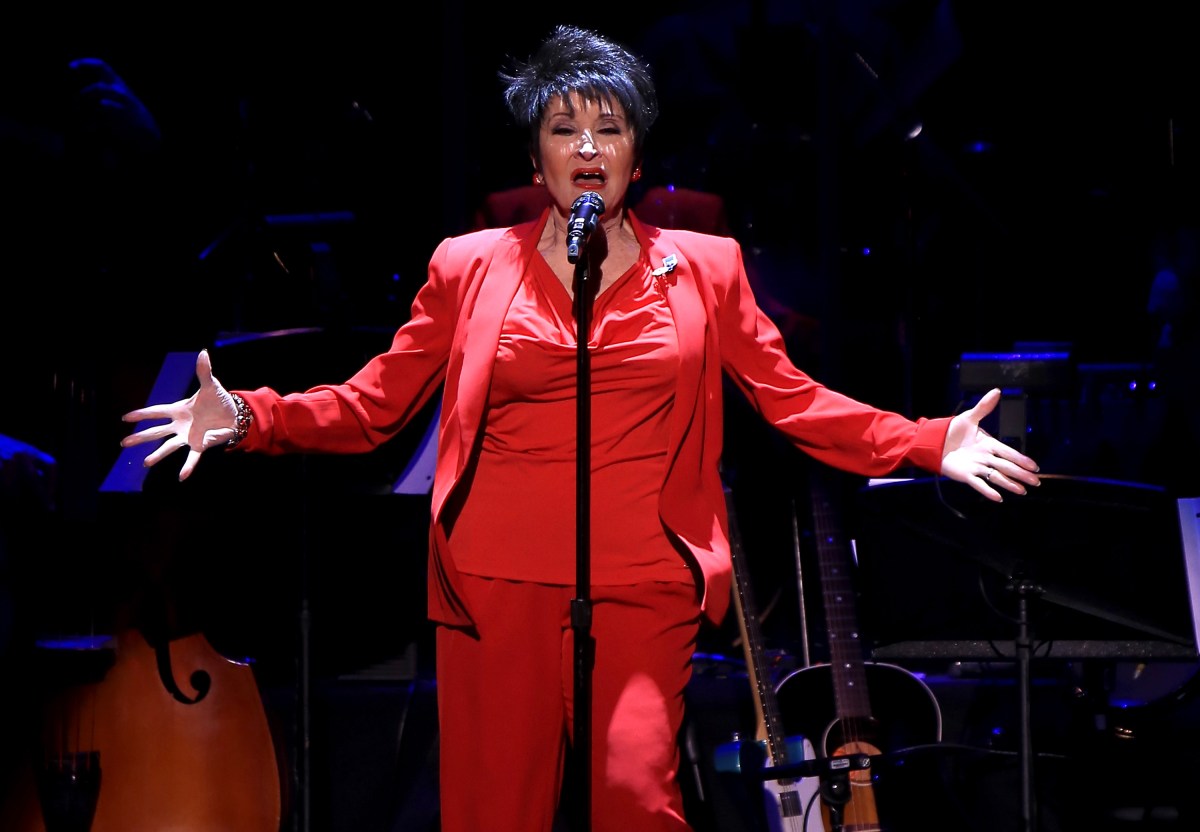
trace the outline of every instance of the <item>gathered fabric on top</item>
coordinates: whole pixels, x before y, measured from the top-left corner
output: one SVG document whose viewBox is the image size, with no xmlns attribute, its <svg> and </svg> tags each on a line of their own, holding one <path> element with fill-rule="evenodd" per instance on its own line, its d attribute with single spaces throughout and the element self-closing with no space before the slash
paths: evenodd
<svg viewBox="0 0 1200 832">
<path fill-rule="evenodd" d="M 576 579 L 577 382 L 578 362 L 574 302 L 541 255 L 532 258 L 505 317 L 487 401 L 488 417 L 465 501 L 450 523 L 449 538 L 456 566 L 461 573 L 570 586 Z M 668 448 L 668 419 L 678 377 L 679 351 L 669 307 L 651 276 L 649 262 L 644 256 L 594 301 L 588 345 L 590 366 L 591 448 L 590 566 L 592 583 L 612 585 L 654 580 L 692 581 L 690 570 L 673 545 L 659 518 L 658 505 Z"/>
</svg>

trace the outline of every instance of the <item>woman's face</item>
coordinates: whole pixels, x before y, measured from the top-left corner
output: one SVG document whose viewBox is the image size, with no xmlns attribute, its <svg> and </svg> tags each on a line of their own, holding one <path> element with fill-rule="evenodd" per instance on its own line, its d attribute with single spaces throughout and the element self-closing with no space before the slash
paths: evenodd
<svg viewBox="0 0 1200 832">
<path fill-rule="evenodd" d="M 606 215 L 613 218 L 621 207 L 636 164 L 634 136 L 620 103 L 585 100 L 574 92 L 568 99 L 558 98 L 547 105 L 539 131 L 540 169 L 553 202 L 565 215 L 580 194 L 592 190 L 603 197 Z"/>
</svg>

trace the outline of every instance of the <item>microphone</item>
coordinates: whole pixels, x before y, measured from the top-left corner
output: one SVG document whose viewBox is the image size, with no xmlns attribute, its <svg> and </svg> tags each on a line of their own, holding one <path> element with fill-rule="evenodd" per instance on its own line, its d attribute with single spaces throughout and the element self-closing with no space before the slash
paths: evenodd
<svg viewBox="0 0 1200 832">
<path fill-rule="evenodd" d="M 573 264 L 577 262 L 588 237 L 595 228 L 599 217 L 605 210 L 603 199 L 595 191 L 589 191 L 580 195 L 573 203 L 568 223 L 566 240 L 568 261 Z"/>
</svg>

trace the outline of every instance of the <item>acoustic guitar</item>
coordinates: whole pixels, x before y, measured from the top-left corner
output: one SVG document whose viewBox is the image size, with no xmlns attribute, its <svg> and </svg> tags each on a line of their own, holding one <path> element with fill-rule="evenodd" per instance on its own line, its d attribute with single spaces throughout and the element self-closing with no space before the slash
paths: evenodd
<svg viewBox="0 0 1200 832">
<path fill-rule="evenodd" d="M 819 474 L 815 472 L 810 483 L 821 592 L 826 620 L 830 659 L 828 665 L 816 664 L 788 673 L 777 685 L 776 696 L 787 731 L 815 739 L 818 758 L 855 754 L 878 755 L 941 741 L 942 716 L 938 702 L 929 687 L 915 675 L 898 666 L 867 661 L 859 629 L 851 560 L 834 504 Z M 822 814 L 825 832 L 878 832 L 892 828 L 880 814 L 872 768 L 848 771 L 849 795 L 841 807 L 822 800 Z M 804 832 L 813 832 L 817 827 L 809 825 Z"/>
</svg>

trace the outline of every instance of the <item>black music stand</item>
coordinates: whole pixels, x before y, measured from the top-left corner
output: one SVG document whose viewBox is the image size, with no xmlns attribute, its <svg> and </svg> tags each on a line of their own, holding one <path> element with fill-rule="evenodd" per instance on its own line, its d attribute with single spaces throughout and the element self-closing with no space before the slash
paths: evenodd
<svg viewBox="0 0 1200 832">
<path fill-rule="evenodd" d="M 858 588 L 863 597 L 863 631 L 871 634 L 874 659 L 1012 660 L 1018 664 L 1021 732 L 1022 811 L 1027 831 L 1036 827 L 1033 788 L 1029 666 L 1032 658 L 1197 659 L 1198 636 L 1190 586 L 1192 578 L 1182 545 L 1177 501 L 1162 487 L 1108 480 L 1044 475 L 1042 486 L 1021 497 L 1007 494 L 1003 504 L 992 503 L 963 484 L 935 478 L 898 481 L 870 486 L 859 491 L 855 521 Z"/>
</svg>

